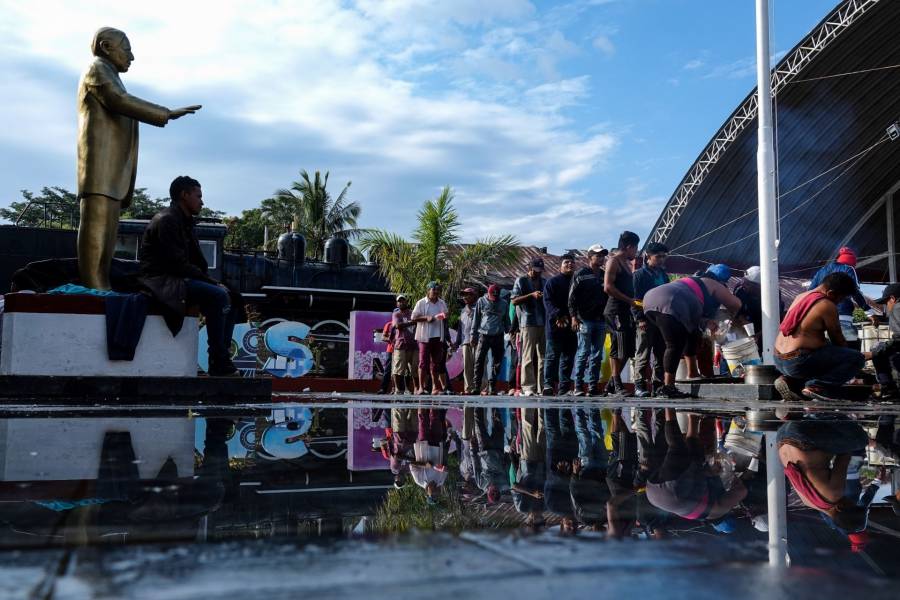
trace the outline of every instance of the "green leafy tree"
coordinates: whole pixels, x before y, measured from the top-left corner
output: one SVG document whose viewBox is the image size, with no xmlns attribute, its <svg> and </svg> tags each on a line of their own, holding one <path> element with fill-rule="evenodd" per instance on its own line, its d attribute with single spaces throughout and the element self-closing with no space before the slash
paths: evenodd
<svg viewBox="0 0 900 600">
<path fill-rule="evenodd" d="M 76 228 L 79 220 L 79 202 L 75 193 L 58 186 L 43 187 L 38 195 L 26 190 L 20 191 L 24 200 L 12 202 L 7 208 L 0 208 L 0 218 L 13 223 L 18 222 L 20 226 L 45 227 Z M 122 219 L 150 218 L 159 211 L 168 206 L 170 202 L 168 198 L 151 199 L 145 188 L 135 188 L 130 206 L 121 213 Z M 200 217 L 222 218 L 224 213 L 203 207 Z"/>
<path fill-rule="evenodd" d="M 453 310 L 460 290 L 483 277 L 492 270 L 512 266 L 519 258 L 519 243 L 515 237 L 508 235 L 487 237 L 465 245 L 460 245 L 458 213 L 453 206 L 453 191 L 448 185 L 435 200 L 426 201 L 418 213 L 418 224 L 409 241 L 396 234 L 381 230 L 368 231 L 361 239 L 361 246 L 378 265 L 381 273 L 388 281 L 393 291 L 406 293 L 415 298 L 424 297 L 428 281 L 440 281 L 444 287 L 444 297 Z"/>
<path fill-rule="evenodd" d="M 223 220 L 228 228 L 228 232 L 225 238 L 225 247 L 230 248 L 238 248 L 252 250 L 263 249 L 266 226 L 271 224 L 263 213 L 262 207 L 242 211 L 240 216 L 227 217 Z"/>
<path fill-rule="evenodd" d="M 293 182 L 290 188 L 278 189 L 272 197 L 263 201 L 261 205 L 264 214 L 276 225 L 277 231 L 275 236 L 291 228 L 305 236 L 309 255 L 318 259 L 323 258 L 325 243 L 330 237 L 337 237 L 353 240 L 358 238 L 365 232 L 357 227 L 357 222 L 361 212 L 361 207 L 356 201 L 350 202 L 347 197 L 352 182 L 348 182 L 336 198 L 332 198 L 327 188 L 329 173 L 325 172 L 324 177 L 317 171 L 310 177 L 306 170 L 300 172 L 300 179 Z"/>
<path fill-rule="evenodd" d="M 28 190 L 21 190 L 23 200 L 11 202 L 7 208 L 0 208 L 0 218 L 11 223 L 17 223 L 21 226 L 39 227 L 50 226 L 71 229 L 77 226 L 79 213 L 78 202 L 75 194 L 61 187 L 43 187 L 38 194 L 33 193 Z"/>
<path fill-rule="evenodd" d="M 146 192 L 146 188 L 137 188 L 133 194 L 132 201 L 128 208 L 122 211 L 121 218 L 126 219 L 150 219 L 158 212 L 169 205 L 169 198 L 161 198 L 151 199 Z"/>
</svg>

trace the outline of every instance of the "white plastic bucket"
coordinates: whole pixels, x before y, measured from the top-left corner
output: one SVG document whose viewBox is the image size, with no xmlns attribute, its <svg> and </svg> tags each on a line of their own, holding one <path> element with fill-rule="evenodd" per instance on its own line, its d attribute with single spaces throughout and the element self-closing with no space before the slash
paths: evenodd
<svg viewBox="0 0 900 600">
<path fill-rule="evenodd" d="M 752 338 L 745 338 L 730 342 L 721 346 L 722 355 L 726 359 L 730 373 L 735 377 L 743 375 L 743 367 L 750 365 L 754 365 L 761 364 L 761 360 L 755 340 Z"/>
</svg>

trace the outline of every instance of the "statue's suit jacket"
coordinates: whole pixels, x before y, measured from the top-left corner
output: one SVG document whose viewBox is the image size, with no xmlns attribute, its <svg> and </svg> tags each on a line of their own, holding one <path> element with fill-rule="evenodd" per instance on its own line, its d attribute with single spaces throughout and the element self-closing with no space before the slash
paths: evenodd
<svg viewBox="0 0 900 600">
<path fill-rule="evenodd" d="M 77 173 L 79 197 L 100 195 L 119 200 L 123 209 L 130 205 L 135 184 L 138 156 L 138 121 L 162 127 L 166 124 L 169 116 L 168 109 L 128 94 L 114 65 L 99 56 L 88 68 L 80 80 L 77 99 L 78 123 Z"/>
</svg>

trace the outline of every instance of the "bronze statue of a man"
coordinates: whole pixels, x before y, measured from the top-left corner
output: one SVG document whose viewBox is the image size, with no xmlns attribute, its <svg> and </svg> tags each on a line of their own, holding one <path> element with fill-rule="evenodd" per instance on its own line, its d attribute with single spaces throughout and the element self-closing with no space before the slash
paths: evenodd
<svg viewBox="0 0 900 600">
<path fill-rule="evenodd" d="M 78 266 L 82 285 L 103 290 L 110 289 L 109 273 L 115 248 L 120 211 L 130 205 L 135 185 L 138 155 L 138 121 L 162 127 L 169 121 L 197 111 L 202 107 L 197 105 L 171 110 L 128 94 L 119 76 L 128 70 L 134 58 L 128 37 L 120 30 L 104 26 L 95 33 L 91 47 L 95 58 L 80 80 L 77 99 L 78 123 L 77 173 L 81 215 L 77 243 Z"/>
</svg>

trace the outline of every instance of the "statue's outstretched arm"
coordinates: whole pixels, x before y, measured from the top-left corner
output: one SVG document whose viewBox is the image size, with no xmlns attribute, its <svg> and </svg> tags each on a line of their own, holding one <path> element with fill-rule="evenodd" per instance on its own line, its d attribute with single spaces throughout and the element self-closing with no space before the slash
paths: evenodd
<svg viewBox="0 0 900 600">
<path fill-rule="evenodd" d="M 91 88 L 94 93 L 105 107 L 110 111 L 120 113 L 145 123 L 151 124 L 163 128 L 172 116 L 168 108 L 144 100 L 118 89 L 113 84 L 105 84 Z"/>
</svg>

